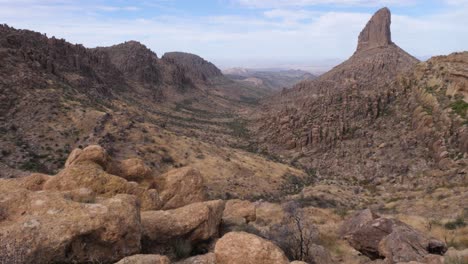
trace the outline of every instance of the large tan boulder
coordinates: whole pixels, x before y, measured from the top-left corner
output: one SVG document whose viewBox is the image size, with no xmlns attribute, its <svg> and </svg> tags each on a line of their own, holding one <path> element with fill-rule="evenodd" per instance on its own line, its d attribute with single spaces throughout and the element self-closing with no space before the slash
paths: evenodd
<svg viewBox="0 0 468 264">
<path fill-rule="evenodd" d="M 271 242 L 249 233 L 241 232 L 232 232 L 228 233 L 218 240 L 215 246 L 216 264 L 271 264 L 273 263 L 278 264 L 289 264 L 289 261 L 281 249 Z"/>
<path fill-rule="evenodd" d="M 174 239 L 181 238 L 188 240 L 192 242 L 207 240 L 217 235 L 224 207 L 224 201 L 219 200 L 196 203 L 172 210 L 146 211 L 141 213 L 141 220 L 143 231 L 143 240 L 145 244 L 155 244 L 166 243 Z"/>
<path fill-rule="evenodd" d="M 47 191 L 34 192 L 24 189 L 9 189 L 0 180 L 0 263 L 30 263 L 39 264 L 43 263 L 102 262 L 109 262 L 116 261 L 128 255 L 134 254 L 140 251 L 141 232 L 140 215 L 138 203 L 134 196 L 126 195 L 118 195 L 98 203 L 80 203 L 65 198 L 62 193 Z"/>
<path fill-rule="evenodd" d="M 255 204 L 249 201 L 234 199 L 236 200 L 230 200 L 226 202 L 225 211 L 224 209 L 223 216 L 223 220 L 227 219 L 240 218 L 244 219 L 246 223 L 257 220 L 256 219 L 256 209 Z"/>
<path fill-rule="evenodd" d="M 175 263 L 177 264 L 216 264 L 216 258 L 214 253 L 206 253 L 208 254 L 194 256 L 180 261 L 178 262 Z"/>
<path fill-rule="evenodd" d="M 108 172 L 121 177 L 127 180 L 139 182 L 147 178 L 151 178 L 152 169 L 146 165 L 142 159 L 136 158 L 127 159 L 113 163 L 108 170 Z"/>
<path fill-rule="evenodd" d="M 110 158 L 107 153 L 105 149 L 98 145 L 91 145 L 83 149 L 74 149 L 66 160 L 65 167 L 66 168 L 72 165 L 77 164 L 84 161 L 90 161 L 95 163 L 99 165 L 104 169 L 106 169 L 110 161 Z"/>
<path fill-rule="evenodd" d="M 198 171 L 190 167 L 186 167 L 172 170 L 161 176 L 164 179 L 160 194 L 161 200 L 163 204 L 163 209 L 173 209 L 193 203 L 205 201 L 206 195 L 203 178 Z"/>
<path fill-rule="evenodd" d="M 139 254 L 135 255 L 124 258 L 116 263 L 117 264 L 170 264 L 170 261 L 168 257 L 159 255 L 147 254 Z"/>
<path fill-rule="evenodd" d="M 89 189 L 98 196 L 107 197 L 111 197 L 117 194 L 129 194 L 136 195 L 139 199 L 141 204 L 142 210 L 150 210 L 159 209 L 161 205 L 158 193 L 155 189 L 149 189 L 141 187 L 136 182 L 130 182 L 120 177 L 110 174 L 103 170 L 102 166 L 91 161 L 81 161 L 81 162 L 70 165 L 58 173 L 55 177 L 51 177 L 43 186 L 43 190 L 68 191 L 81 188 L 85 188 Z"/>
</svg>

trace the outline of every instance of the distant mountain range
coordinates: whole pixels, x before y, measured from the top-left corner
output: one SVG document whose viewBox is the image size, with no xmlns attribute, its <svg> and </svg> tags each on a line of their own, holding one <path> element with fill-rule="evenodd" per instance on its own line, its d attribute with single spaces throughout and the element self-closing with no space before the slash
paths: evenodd
<svg viewBox="0 0 468 264">
<path fill-rule="evenodd" d="M 306 71 L 301 70 L 285 69 L 278 69 L 274 68 L 268 69 L 259 69 L 237 68 L 232 68 L 223 71 L 226 77 L 238 82 L 268 89 L 275 91 L 280 90 L 284 88 L 290 88 L 301 81 L 307 80 L 311 80 L 316 78 L 316 76 Z"/>
</svg>

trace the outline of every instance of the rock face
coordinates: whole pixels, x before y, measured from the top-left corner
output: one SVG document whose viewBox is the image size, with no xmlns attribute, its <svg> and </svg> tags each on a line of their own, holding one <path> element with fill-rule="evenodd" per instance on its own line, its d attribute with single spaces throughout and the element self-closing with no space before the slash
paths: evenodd
<svg viewBox="0 0 468 264">
<path fill-rule="evenodd" d="M 229 232 L 216 242 L 215 248 L 216 262 L 218 264 L 269 264 L 273 263 L 278 264 L 290 264 L 284 253 L 275 245 L 271 242 L 263 239 L 254 235 L 243 232 Z"/>
<path fill-rule="evenodd" d="M 443 242 L 433 238 L 428 237 L 420 232 L 398 220 L 379 217 L 368 210 L 358 212 L 349 219 L 345 221 L 341 229 L 342 234 L 352 247 L 372 259 L 385 259 L 388 263 L 392 263 L 416 261 L 423 261 L 428 255 L 433 254 L 443 255 L 447 250 L 447 246 Z"/>
<path fill-rule="evenodd" d="M 2 216 L 0 220 L 0 246 L 1 250 L 0 263 L 35 263 L 86 262 L 99 261 L 103 262 L 116 261 L 125 256 L 139 252 L 141 234 L 140 217 L 136 199 L 132 196 L 126 195 L 118 195 L 98 203 L 80 203 L 66 199 L 63 194 L 55 192 L 34 192 L 23 189 L 4 188 L 8 186 L 0 183 L 0 208 L 2 208 Z"/>
<path fill-rule="evenodd" d="M 200 173 L 200 172 L 190 167 L 186 167 L 172 170 L 160 177 L 164 179 L 161 189 L 160 197 L 163 204 L 163 210 L 172 209 L 184 206 L 192 203 L 201 202 L 206 199 L 206 193 L 203 178 Z"/>
<path fill-rule="evenodd" d="M 208 240 L 218 234 L 219 225 L 221 221 L 222 213 L 224 209 L 224 201 L 220 200 L 191 204 L 177 209 L 162 211 L 146 211 L 141 213 L 141 220 L 143 232 L 143 240 L 144 251 L 151 251 L 154 245 L 160 245 L 178 239 L 182 239 L 191 242 L 198 242 Z"/>
<path fill-rule="evenodd" d="M 151 254 L 146 255 L 142 254 L 137 254 L 139 255 L 135 255 L 124 258 L 116 263 L 117 264 L 170 264 L 170 260 L 165 256 L 157 255 L 149 255 Z"/>
<path fill-rule="evenodd" d="M 378 178 L 383 179 L 405 177 L 412 166 L 410 160 L 423 163 L 426 158 L 423 148 L 414 148 L 412 156 L 405 155 L 407 146 L 401 144 L 401 137 L 405 138 L 404 142 L 414 142 L 414 136 L 409 118 L 405 113 L 408 104 L 397 100 L 407 99 L 407 89 L 397 84 L 399 76 L 409 71 L 417 64 L 418 60 L 391 42 L 390 33 L 390 12 L 386 9 L 381 9 L 370 21 L 359 38 L 359 46 L 356 52 L 347 60 L 314 80 L 302 82 L 264 101 L 253 128 L 256 132 L 260 149 L 283 156 L 288 160 L 309 168 L 313 168 L 330 179 L 337 179 L 351 182 L 353 177 L 358 181 L 372 181 Z M 387 155 L 402 161 L 397 163 L 386 158 Z M 377 148 L 383 143 L 387 143 L 385 150 Z M 399 127 L 390 131 L 389 127 Z"/>
<path fill-rule="evenodd" d="M 376 12 L 361 32 L 358 39 L 358 43 L 357 52 L 378 47 L 385 47 L 392 44 L 390 27 L 391 21 L 391 14 L 389 8 L 383 8 Z"/>
</svg>

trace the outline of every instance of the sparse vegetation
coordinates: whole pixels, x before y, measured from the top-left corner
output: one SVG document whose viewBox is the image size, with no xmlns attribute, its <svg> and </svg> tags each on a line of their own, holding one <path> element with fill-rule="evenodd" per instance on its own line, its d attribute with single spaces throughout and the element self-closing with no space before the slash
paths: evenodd
<svg viewBox="0 0 468 264">
<path fill-rule="evenodd" d="M 466 118 L 467 113 L 468 109 L 468 103 L 461 99 L 457 99 L 456 101 L 451 104 L 450 105 L 451 109 L 460 116 L 464 118 Z"/>
</svg>

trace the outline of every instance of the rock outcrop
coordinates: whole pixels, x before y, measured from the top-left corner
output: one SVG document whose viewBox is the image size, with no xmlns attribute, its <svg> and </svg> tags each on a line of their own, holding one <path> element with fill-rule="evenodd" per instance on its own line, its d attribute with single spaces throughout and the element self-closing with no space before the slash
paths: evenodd
<svg viewBox="0 0 468 264">
<path fill-rule="evenodd" d="M 371 182 L 375 179 L 396 179 L 407 174 L 411 167 L 408 160 L 413 159 L 418 162 L 426 159 L 423 148 L 416 148 L 413 155 L 406 157 L 403 142 L 413 142 L 414 136 L 408 115 L 403 114 L 409 104 L 398 101 L 406 98 L 407 89 L 397 84 L 398 77 L 409 72 L 419 61 L 390 41 L 390 12 L 385 8 L 376 13 L 361 34 L 357 50 L 350 58 L 314 80 L 301 82 L 295 86 L 265 100 L 262 105 L 262 111 L 253 125 L 261 150 L 275 154 L 299 165 L 319 171 L 329 179 L 363 182 Z M 384 157 L 387 155 L 403 162 L 396 163 Z M 385 151 L 377 147 L 383 143 L 388 143 Z M 391 126 L 399 129 L 389 130 Z M 369 159 L 373 155 L 378 157 Z"/>
<path fill-rule="evenodd" d="M 120 194 L 108 199 L 95 203 L 81 203 L 67 199 L 63 194 L 56 192 L 35 192 L 24 189 L 8 188 L 8 185 L 0 184 L 0 206 L 1 210 L 0 225 L 0 263 L 32 263 L 39 264 L 43 263 L 84 262 L 99 261 L 103 262 L 116 261 L 127 255 L 138 253 L 140 248 L 141 231 L 139 209 L 137 201 L 133 196 Z"/>
<path fill-rule="evenodd" d="M 357 52 L 374 48 L 381 47 L 386 47 L 392 44 L 390 27 L 391 21 L 391 14 L 389 8 L 383 8 L 376 12 L 361 32 L 358 38 L 358 43 Z"/>
<path fill-rule="evenodd" d="M 345 221 L 341 229 L 342 234 L 352 247 L 372 259 L 385 259 L 388 263 L 392 263 L 416 261 L 423 261 L 428 255 L 433 254 L 443 255 L 447 251 L 447 247 L 445 243 L 434 238 L 429 237 L 402 222 L 395 219 L 382 218 L 374 214 L 368 210 L 358 212 L 349 219 Z"/>
<path fill-rule="evenodd" d="M 163 245 L 171 241 L 180 240 L 185 240 L 191 243 L 199 242 L 208 240 L 217 236 L 224 206 L 224 201 L 220 200 L 211 201 L 191 204 L 177 209 L 162 211 L 145 211 L 141 213 L 141 219 L 143 234 L 142 240 L 144 252 L 153 252 L 158 246 Z"/>
<path fill-rule="evenodd" d="M 206 194 L 203 178 L 200 173 L 200 172 L 190 167 L 183 167 L 185 168 L 174 169 L 159 177 L 162 178 L 160 189 L 160 195 L 164 210 L 173 209 L 193 203 L 205 201 L 207 195 Z"/>
<path fill-rule="evenodd" d="M 289 262 L 283 251 L 271 242 L 251 234 L 243 232 L 232 232 L 228 233 L 218 240 L 215 246 L 216 264 L 269 264 L 273 263 L 278 264 L 289 264 Z"/>
</svg>

